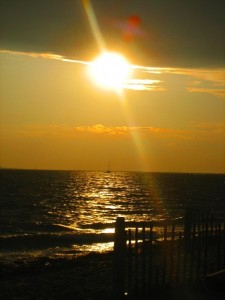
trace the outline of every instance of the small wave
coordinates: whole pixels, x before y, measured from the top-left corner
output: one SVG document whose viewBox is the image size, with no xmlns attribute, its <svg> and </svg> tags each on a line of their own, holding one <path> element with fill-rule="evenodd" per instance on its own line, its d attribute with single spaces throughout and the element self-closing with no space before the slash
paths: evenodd
<svg viewBox="0 0 225 300">
<path fill-rule="evenodd" d="M 64 230 L 75 230 L 76 228 L 76 227 L 71 225 L 57 224 L 53 224 L 53 226 L 57 226 L 56 227 L 61 229 Z"/>
<path fill-rule="evenodd" d="M 79 234 L 42 234 L 26 235 L 22 235 L 6 237 L 1 237 L 0 240 L 1 249 L 18 249 L 22 250 L 31 249 L 44 249 L 58 247 L 70 247 L 73 245 L 79 245 L 97 243 L 108 242 L 113 241 L 113 233 L 101 233 L 97 234 L 93 233 L 87 233 L 83 234 L 77 233 Z"/>
<path fill-rule="evenodd" d="M 109 228 L 113 228 L 115 227 L 115 223 L 107 223 L 97 222 L 97 223 L 81 224 L 77 225 L 80 227 L 78 228 L 85 229 L 94 229 L 99 230 Z"/>
</svg>

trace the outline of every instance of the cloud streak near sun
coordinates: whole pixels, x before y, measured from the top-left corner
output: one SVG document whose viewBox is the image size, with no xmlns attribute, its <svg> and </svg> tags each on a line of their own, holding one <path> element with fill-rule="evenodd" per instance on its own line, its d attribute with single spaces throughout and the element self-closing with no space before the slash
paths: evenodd
<svg viewBox="0 0 225 300">
<path fill-rule="evenodd" d="M 187 92 L 190 93 L 204 93 L 211 94 L 219 98 L 225 98 L 225 68 L 210 68 L 206 69 L 188 68 L 164 68 L 145 66 L 131 65 L 133 76 L 126 80 L 123 84 L 122 88 L 128 90 L 132 90 L 136 92 L 146 91 L 165 92 L 168 88 L 167 81 L 169 77 L 178 76 Z M 29 57 L 35 59 L 46 59 L 83 65 L 85 67 L 89 67 L 94 62 L 75 59 L 66 57 L 52 53 L 25 52 L 5 50 L 0 50 L 0 54 L 6 54 L 18 57 Z"/>
</svg>

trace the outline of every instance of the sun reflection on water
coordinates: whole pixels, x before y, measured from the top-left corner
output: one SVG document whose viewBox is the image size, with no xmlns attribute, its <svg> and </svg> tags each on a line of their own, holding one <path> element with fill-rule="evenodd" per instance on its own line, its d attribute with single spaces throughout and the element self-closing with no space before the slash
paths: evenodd
<svg viewBox="0 0 225 300">
<path fill-rule="evenodd" d="M 58 201 L 54 207 L 49 205 L 48 213 L 57 221 L 56 223 L 79 230 L 84 230 L 83 225 L 86 225 L 85 230 L 107 230 L 100 226 L 107 223 L 115 223 L 117 216 L 125 217 L 126 221 L 146 221 L 162 219 L 167 217 L 168 212 L 163 202 L 163 197 L 159 197 L 156 182 L 152 178 L 150 174 L 142 175 L 138 173 L 122 172 L 113 172 L 109 173 L 92 171 L 94 172 L 71 172 L 70 176 L 67 180 L 67 186 L 64 185 L 64 192 L 66 196 Z"/>
<path fill-rule="evenodd" d="M 107 228 L 103 230 L 102 229 L 102 233 L 115 233 L 115 228 Z"/>
<path fill-rule="evenodd" d="M 104 253 L 110 251 L 112 251 L 114 244 L 113 242 L 109 242 L 105 243 L 94 243 L 90 245 L 83 245 L 82 249 L 85 253 L 85 251 L 89 252 L 93 252 Z"/>
</svg>

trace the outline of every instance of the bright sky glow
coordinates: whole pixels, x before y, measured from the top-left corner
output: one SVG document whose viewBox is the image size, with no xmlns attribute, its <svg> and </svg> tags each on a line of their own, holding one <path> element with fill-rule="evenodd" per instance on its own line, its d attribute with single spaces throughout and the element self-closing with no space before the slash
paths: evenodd
<svg viewBox="0 0 225 300">
<path fill-rule="evenodd" d="M 20 0 L 16 6 L 13 0 L 3 1 L 1 26 L 2 30 L 0 52 L 1 68 L 0 99 L 0 166 L 14 168 L 101 170 L 106 170 L 109 159 L 113 170 L 125 170 L 175 172 L 225 173 L 225 167 L 225 118 L 224 13 L 224 1 L 216 1 L 204 0 L 204 11 L 200 0 L 176 1 L 176 11 L 169 2 L 144 0 L 140 3 L 134 0 L 117 2 L 84 0 L 80 1 L 36 1 Z"/>
</svg>

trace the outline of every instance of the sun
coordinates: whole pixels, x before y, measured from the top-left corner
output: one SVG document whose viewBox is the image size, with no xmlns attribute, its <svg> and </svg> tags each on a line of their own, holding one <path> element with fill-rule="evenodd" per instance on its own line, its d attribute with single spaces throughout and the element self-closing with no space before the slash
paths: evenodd
<svg viewBox="0 0 225 300">
<path fill-rule="evenodd" d="M 121 54 L 113 52 L 104 52 L 98 56 L 90 65 L 90 75 L 93 80 L 100 86 L 107 89 L 123 89 L 127 80 L 129 79 L 131 72 L 131 66 L 127 60 Z"/>
</svg>

